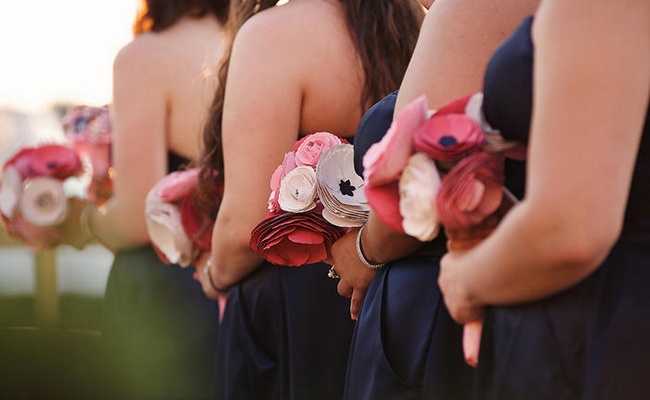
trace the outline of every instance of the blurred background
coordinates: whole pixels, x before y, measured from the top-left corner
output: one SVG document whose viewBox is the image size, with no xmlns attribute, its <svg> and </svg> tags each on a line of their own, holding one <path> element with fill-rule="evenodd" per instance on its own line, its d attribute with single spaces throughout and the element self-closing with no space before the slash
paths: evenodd
<svg viewBox="0 0 650 400">
<path fill-rule="evenodd" d="M 100 341 L 101 335 L 100 316 L 105 283 L 112 260 L 112 254 L 100 246 L 89 246 L 81 252 L 65 246 L 51 251 L 35 252 L 8 237 L 0 222 L 0 361 L 0 399 L 44 399 L 101 398 L 101 385 L 111 383 L 102 381 Z M 44 142 L 63 141 L 61 118 L 70 106 L 79 105 L 101 106 L 110 102 L 112 81 L 112 62 L 119 49 L 131 39 L 131 24 L 136 13 L 137 0 L 90 1 L 86 0 L 57 0 L 0 1 L 0 163 L 21 147 Z"/>
</svg>

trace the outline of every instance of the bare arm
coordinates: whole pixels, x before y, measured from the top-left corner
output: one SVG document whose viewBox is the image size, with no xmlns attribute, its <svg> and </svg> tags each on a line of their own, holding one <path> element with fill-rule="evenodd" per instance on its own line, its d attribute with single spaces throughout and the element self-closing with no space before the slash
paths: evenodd
<svg viewBox="0 0 650 400">
<path fill-rule="evenodd" d="M 299 133 L 302 96 L 300 74 L 293 70 L 298 64 L 289 48 L 291 43 L 279 37 L 280 33 L 267 23 L 262 26 L 246 23 L 238 33 L 233 50 L 226 87 L 223 121 L 223 141 L 225 172 L 225 182 L 224 195 L 215 224 L 212 243 L 213 279 L 217 287 L 228 287 L 252 272 L 263 260 L 249 247 L 250 231 L 267 215 L 267 202 L 270 192 L 269 183 L 272 173 L 281 162 L 285 153 L 290 150 Z"/>
<path fill-rule="evenodd" d="M 425 93 L 430 108 L 439 107 L 456 98 L 481 90 L 483 73 L 490 56 L 495 49 L 526 15 L 534 13 L 539 0 L 511 1 L 491 0 L 478 2 L 472 1 L 437 0 L 430 8 L 422 26 L 419 40 L 401 86 L 397 100 L 395 114 L 405 105 Z M 384 262 L 399 259 L 419 249 L 423 244 L 416 239 L 391 230 L 372 212 L 363 234 L 363 247 L 365 255 L 373 261 Z M 341 295 L 352 297 L 351 312 L 353 316 L 357 314 L 365 292 L 374 275 L 361 270 L 366 267 L 355 259 L 354 240 L 345 240 L 334 249 L 336 270 L 342 278 L 338 290 Z"/>
<path fill-rule="evenodd" d="M 459 323 L 476 318 L 482 304 L 506 304 L 539 299 L 570 287 L 594 271 L 610 250 L 620 233 L 634 164 L 650 94 L 650 4 L 642 0 L 616 2 L 579 0 L 570 3 L 554 0 L 547 0 L 535 19 L 534 38 L 536 43 L 534 105 L 529 152 L 529 166 L 526 198 L 507 215 L 495 232 L 480 245 L 466 252 L 452 252 L 443 259 L 440 281 L 448 307 Z"/>
</svg>

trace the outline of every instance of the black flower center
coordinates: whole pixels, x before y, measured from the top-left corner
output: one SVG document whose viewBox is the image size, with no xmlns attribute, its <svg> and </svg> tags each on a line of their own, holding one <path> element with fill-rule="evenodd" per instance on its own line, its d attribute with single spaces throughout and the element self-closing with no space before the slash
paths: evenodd
<svg viewBox="0 0 650 400">
<path fill-rule="evenodd" d="M 454 145 L 457 144 L 457 140 L 452 136 L 442 136 L 439 141 L 439 144 L 444 147 L 449 147 Z"/>
<path fill-rule="evenodd" d="M 57 162 L 55 161 L 49 161 L 48 163 L 47 161 L 46 167 L 51 170 L 57 168 Z"/>
<path fill-rule="evenodd" d="M 339 184 L 340 190 L 343 195 L 352 196 L 350 197 L 354 196 L 353 191 L 357 188 L 351 184 L 350 180 L 346 180 L 346 181 L 341 180 Z"/>
</svg>

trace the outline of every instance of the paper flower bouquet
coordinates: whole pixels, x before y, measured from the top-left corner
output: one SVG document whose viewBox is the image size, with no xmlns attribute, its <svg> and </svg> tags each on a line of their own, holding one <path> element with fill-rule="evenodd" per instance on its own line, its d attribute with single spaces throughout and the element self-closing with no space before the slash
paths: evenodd
<svg viewBox="0 0 650 400">
<path fill-rule="evenodd" d="M 324 261 L 331 261 L 331 245 L 346 232 L 349 227 L 360 226 L 367 218 L 369 210 L 363 190 L 363 180 L 355 173 L 353 165 L 353 146 L 346 141 L 328 132 L 317 132 L 306 136 L 294 144 L 292 151 L 288 152 L 273 174 L 270 183 L 271 193 L 268 204 L 269 214 L 251 232 L 250 246 L 262 257 L 273 264 L 285 266 L 299 266 Z"/>
<path fill-rule="evenodd" d="M 196 197 L 200 170 L 195 168 L 174 172 L 166 176 L 149 191 L 145 203 L 145 213 L 148 232 L 153 245 L 162 261 L 168 264 L 177 264 L 184 268 L 190 266 L 202 252 L 210 250 L 214 221 L 205 217 L 197 208 Z M 223 186 L 217 192 L 223 194 Z M 221 196 L 214 200 L 220 202 Z"/>
<path fill-rule="evenodd" d="M 100 204 L 106 201 L 112 195 L 113 177 L 113 171 L 111 165 L 112 126 L 108 106 L 96 107 L 80 105 L 70 108 L 63 118 L 63 129 L 66 137 L 72 145 L 89 164 L 91 172 L 91 180 L 88 190 L 88 199 Z"/>
<path fill-rule="evenodd" d="M 507 141 L 486 123 L 482 114 L 482 94 L 478 93 L 454 101 L 438 110 L 427 110 L 426 99 L 421 97 L 404 107 L 380 142 L 373 145 L 363 158 L 366 198 L 383 222 L 394 229 L 423 241 L 430 241 L 437 236 L 442 225 L 455 246 L 468 246 L 484 238 L 496 225 L 498 218 L 516 201 L 504 186 L 504 163 L 506 157 L 518 158 L 526 151 L 522 144 Z M 472 323 L 465 326 L 464 349 L 466 360 L 473 365 L 477 363 L 481 328 L 481 323 Z M 455 238 L 462 238 L 466 243 L 458 244 Z"/>
<path fill-rule="evenodd" d="M 24 147 L 3 164 L 0 180 L 0 213 L 9 234 L 24 241 L 29 245 L 36 248 L 47 248 L 57 243 L 59 239 L 59 233 L 53 227 L 64 221 L 68 211 L 68 203 L 71 193 L 66 190 L 66 182 L 70 179 L 75 179 L 83 173 L 82 161 L 75 150 L 67 146 L 55 144 L 47 144 L 34 147 Z"/>
</svg>

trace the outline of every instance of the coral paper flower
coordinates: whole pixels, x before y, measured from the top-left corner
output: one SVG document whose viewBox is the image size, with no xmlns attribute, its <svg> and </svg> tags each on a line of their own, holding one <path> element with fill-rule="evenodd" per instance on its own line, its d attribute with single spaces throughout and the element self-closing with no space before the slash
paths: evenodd
<svg viewBox="0 0 650 400">
<path fill-rule="evenodd" d="M 77 151 L 67 146 L 55 144 L 47 144 L 34 147 L 23 148 L 13 156 L 5 163 L 5 167 L 12 166 L 17 169 L 20 174 L 22 179 L 36 177 L 46 177 L 64 180 L 72 176 L 82 173 L 82 162 Z"/>
<path fill-rule="evenodd" d="M 478 149 L 483 144 L 484 138 L 483 132 L 478 123 L 471 118 L 463 114 L 444 114 L 436 113 L 421 127 L 414 133 L 413 140 L 416 151 L 420 151 L 425 153 L 435 160 L 446 161 L 453 161 L 458 160 L 470 154 Z"/>
<path fill-rule="evenodd" d="M 332 244 L 344 234 L 345 230 L 331 224 L 321 216 L 322 205 L 318 205 L 315 209 L 301 213 L 287 213 L 277 214 L 271 213 L 251 231 L 250 247 L 262 257 L 273 264 L 285 266 L 299 266 L 324 261 L 329 261 Z"/>
<path fill-rule="evenodd" d="M 470 227 L 479 223 L 497 210 L 502 201 L 504 176 L 503 178 L 504 159 L 502 155 L 483 152 L 475 153 L 460 161 L 443 179 L 437 198 L 437 205 L 439 217 L 442 224 L 449 229 L 456 229 Z"/>
</svg>

